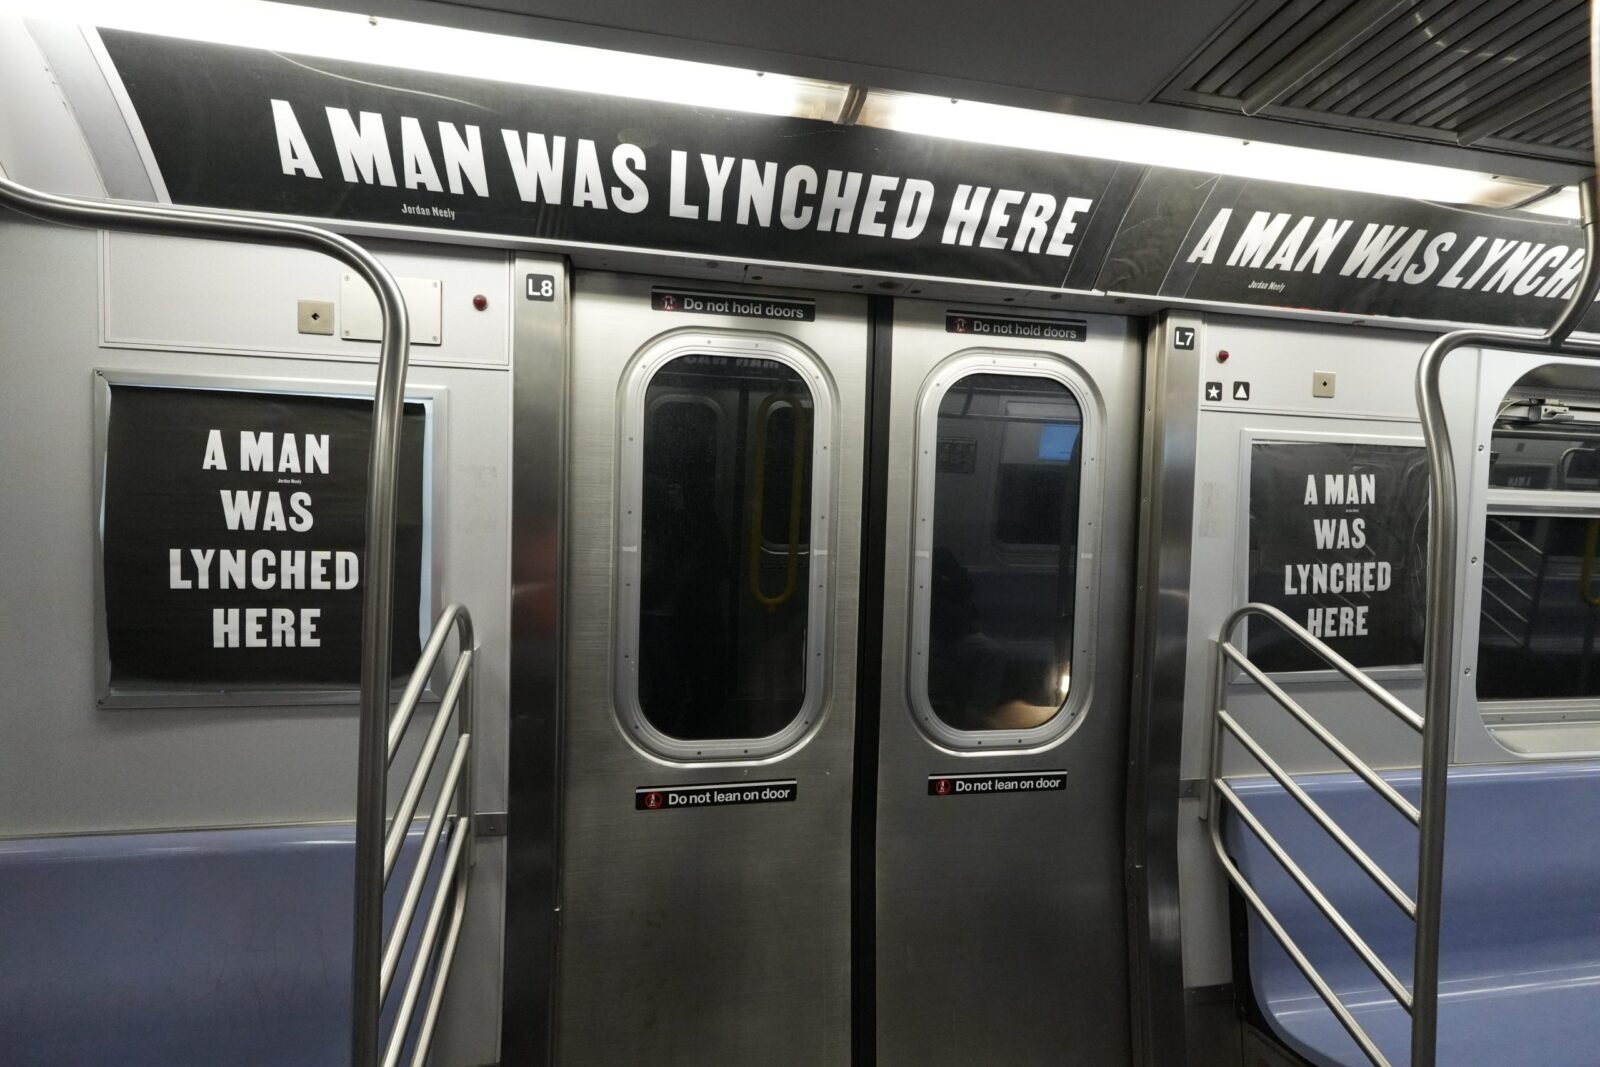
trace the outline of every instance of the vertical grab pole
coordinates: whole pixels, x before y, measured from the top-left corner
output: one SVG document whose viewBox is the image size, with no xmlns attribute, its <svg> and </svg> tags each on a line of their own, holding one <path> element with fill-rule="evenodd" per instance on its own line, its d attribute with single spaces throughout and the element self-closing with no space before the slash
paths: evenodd
<svg viewBox="0 0 1600 1067">
<path fill-rule="evenodd" d="M 1580 184 L 1585 248 L 1583 275 L 1561 318 L 1541 336 L 1466 329 L 1441 336 L 1428 346 L 1419 365 L 1416 393 L 1428 455 L 1430 497 L 1424 661 L 1425 688 L 1416 936 L 1413 986 L 1412 1067 L 1434 1067 L 1436 1050 L 1439 930 L 1442 903 L 1445 814 L 1452 717 L 1464 672 L 1457 669 L 1453 629 L 1460 610 L 1457 560 L 1460 549 L 1459 499 L 1452 445 L 1441 393 L 1441 368 L 1448 354 L 1464 346 L 1506 344 L 1524 352 L 1558 348 L 1593 304 L 1600 279 L 1595 263 L 1597 251 L 1595 179 Z M 1600 0 L 1591 0 L 1591 47 L 1596 45 L 1594 13 L 1600 8 Z"/>
<path fill-rule="evenodd" d="M 467 819 L 465 824 L 469 837 L 463 862 L 464 869 L 475 865 L 477 832 L 476 813 L 476 777 L 474 768 L 477 761 L 478 747 L 476 734 L 477 664 L 475 631 L 470 616 L 464 613 L 458 617 L 458 656 L 471 651 L 475 658 L 469 669 L 457 712 L 458 734 L 471 736 L 469 755 L 461 776 L 456 801 L 457 817 Z"/>
<path fill-rule="evenodd" d="M 1579 185 L 1585 255 L 1582 278 L 1562 314 L 1546 332 L 1534 338 L 1490 331 L 1459 331 L 1440 337 L 1427 348 L 1419 366 L 1416 393 L 1429 459 L 1431 503 L 1429 514 L 1428 581 L 1424 661 L 1425 691 L 1416 933 L 1414 963 L 1411 1067 L 1436 1067 L 1439 960 L 1450 726 L 1463 671 L 1457 669 L 1453 626 L 1460 610 L 1458 580 L 1459 524 L 1456 470 L 1440 387 L 1440 368 L 1451 351 L 1469 344 L 1510 343 L 1522 350 L 1559 349 L 1593 305 L 1600 280 L 1595 261 L 1599 250 L 1596 180 L 1593 176 Z M 1589 0 L 1589 81 L 1592 137 L 1600 161 L 1600 0 Z"/>
<path fill-rule="evenodd" d="M 374 261 L 356 267 L 378 297 L 383 327 L 368 464 L 368 488 L 365 527 L 365 580 L 361 645 L 361 695 L 359 716 L 352 1003 L 352 1067 L 375 1067 L 381 1052 L 380 1022 L 382 1003 L 380 979 L 383 944 L 384 855 L 388 723 L 389 719 L 397 465 L 409 340 L 408 315 L 400 289 L 389 272 Z"/>
</svg>

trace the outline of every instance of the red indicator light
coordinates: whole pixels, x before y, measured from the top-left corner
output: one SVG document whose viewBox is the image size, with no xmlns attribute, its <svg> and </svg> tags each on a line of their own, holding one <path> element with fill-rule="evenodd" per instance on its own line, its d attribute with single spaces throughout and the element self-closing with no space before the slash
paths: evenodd
<svg viewBox="0 0 1600 1067">
<path fill-rule="evenodd" d="M 1219 364 L 1227 362 L 1230 357 L 1230 353 L 1226 350 L 1220 350 L 1217 354 L 1216 359 Z"/>
<path fill-rule="evenodd" d="M 474 308 L 480 312 L 486 310 L 489 302 L 485 295 L 479 294 L 472 297 L 472 304 Z"/>
</svg>

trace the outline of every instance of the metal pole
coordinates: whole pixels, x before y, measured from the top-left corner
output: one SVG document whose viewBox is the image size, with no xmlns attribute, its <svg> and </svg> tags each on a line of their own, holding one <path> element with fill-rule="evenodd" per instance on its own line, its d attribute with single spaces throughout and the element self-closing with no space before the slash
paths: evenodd
<svg viewBox="0 0 1600 1067">
<path fill-rule="evenodd" d="M 1454 644 L 1454 624 L 1460 612 L 1458 570 L 1460 522 L 1455 463 L 1440 387 L 1442 364 L 1451 352 L 1467 345 L 1493 345 L 1527 351 L 1559 349 L 1593 305 L 1600 278 L 1595 266 L 1597 247 L 1596 180 L 1591 177 L 1580 185 L 1585 257 L 1581 280 L 1558 320 L 1540 336 L 1467 329 L 1444 335 L 1428 346 L 1419 365 L 1416 392 L 1429 461 L 1430 493 L 1427 600 L 1424 661 L 1425 689 L 1416 937 L 1415 941 L 1411 1067 L 1434 1067 L 1436 1060 L 1440 929 L 1451 720 L 1466 668 L 1458 669 Z M 1591 125 L 1600 154 L 1600 0 L 1591 0 L 1589 29 Z M 1595 355 L 1594 344 L 1573 345 L 1568 347 Z"/>
<path fill-rule="evenodd" d="M 408 320 L 403 298 L 394 278 L 369 252 L 343 236 L 309 225 L 269 218 L 176 206 L 92 200 L 44 193 L 0 177 L 0 206 L 49 222 L 178 237 L 245 240 L 256 243 L 300 247 L 330 255 L 358 273 L 375 291 L 382 314 L 383 329 L 376 385 L 365 528 L 365 563 L 358 766 L 352 1005 L 353 1015 L 352 1060 L 354 1067 L 372 1067 L 379 1056 L 379 968 L 382 946 L 383 853 L 387 722 L 389 698 L 396 464 L 408 346 Z"/>
<path fill-rule="evenodd" d="M 458 655 L 472 656 L 471 663 L 460 698 L 461 703 L 457 713 L 458 735 L 471 737 L 476 749 L 476 675 L 478 671 L 475 631 L 470 614 L 463 609 L 459 617 L 459 644 Z M 465 862 L 468 868 L 475 865 L 477 832 L 476 805 L 476 751 L 465 766 L 458 788 L 456 803 L 457 815 L 465 819 L 464 826 L 469 837 Z"/>
</svg>

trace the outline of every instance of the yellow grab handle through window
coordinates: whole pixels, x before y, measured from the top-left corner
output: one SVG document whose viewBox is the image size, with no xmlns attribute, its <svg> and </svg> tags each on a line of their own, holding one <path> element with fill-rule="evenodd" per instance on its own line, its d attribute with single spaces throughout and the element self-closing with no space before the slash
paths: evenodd
<svg viewBox="0 0 1600 1067">
<path fill-rule="evenodd" d="M 791 600 L 797 588 L 806 465 L 810 442 L 810 423 L 805 411 L 788 396 L 774 395 L 765 399 L 757 410 L 752 493 L 748 581 L 752 595 L 771 612 Z M 791 473 L 788 538 L 784 587 L 776 596 L 767 595 L 762 586 L 761 568 L 766 480 L 766 460 L 770 425 L 774 410 L 782 402 L 794 412 L 795 428 Z"/>
</svg>

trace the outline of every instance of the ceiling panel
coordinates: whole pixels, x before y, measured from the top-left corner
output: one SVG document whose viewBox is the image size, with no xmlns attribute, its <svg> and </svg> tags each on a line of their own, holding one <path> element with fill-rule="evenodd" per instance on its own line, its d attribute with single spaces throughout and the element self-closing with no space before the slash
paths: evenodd
<svg viewBox="0 0 1600 1067">
<path fill-rule="evenodd" d="M 1263 117 L 1580 163 L 1589 158 L 1585 4 L 1580 0 L 1252 0 L 1173 77 L 1157 98 L 1178 105 L 1256 114 Z"/>
<path fill-rule="evenodd" d="M 697 0 L 693 3 L 629 0 L 477 0 L 474 6 L 537 17 L 628 29 L 661 37 L 720 44 L 797 56 L 822 56 L 834 61 L 961 78 L 1048 93 L 1130 102 L 1148 100 L 1205 37 L 1237 8 L 1240 0 L 1067 0 L 1044 4 L 1035 0 L 884 0 L 810 0 L 804 3 L 752 2 L 748 0 Z"/>
<path fill-rule="evenodd" d="M 705 0 L 363 0 L 361 10 L 374 14 L 749 68 L 879 88 L 989 102 L 1497 173 L 1552 185 L 1575 182 L 1591 168 L 1578 88 L 1585 49 L 1582 0 L 996 0 L 811 0 L 798 4 Z M 1308 75 L 1284 81 L 1283 73 L 1309 57 L 1320 59 Z M 1276 86 L 1271 102 L 1246 114 L 1245 102 Z M 350 0 L 288 0 L 294 3 L 350 9 Z"/>
</svg>

